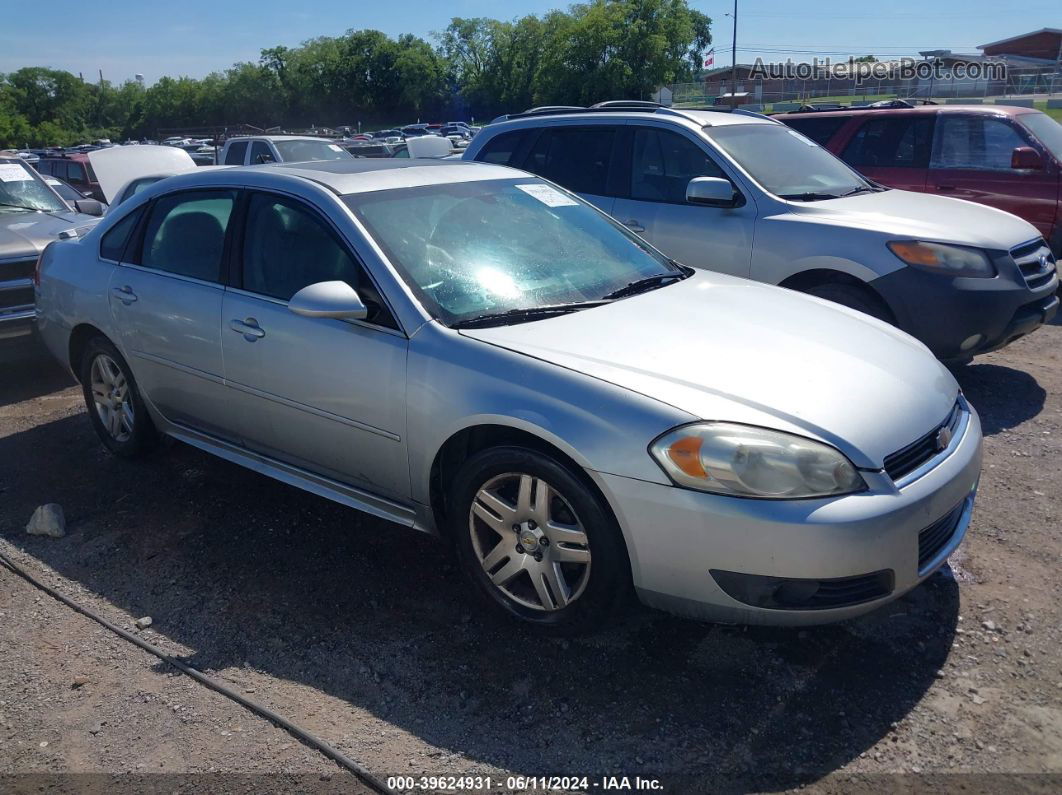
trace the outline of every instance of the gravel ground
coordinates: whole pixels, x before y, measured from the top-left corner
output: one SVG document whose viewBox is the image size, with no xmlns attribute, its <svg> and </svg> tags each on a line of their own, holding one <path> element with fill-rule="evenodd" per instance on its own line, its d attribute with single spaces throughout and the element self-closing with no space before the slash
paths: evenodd
<svg viewBox="0 0 1062 795">
<path fill-rule="evenodd" d="M 625 622 L 588 639 L 541 640 L 479 616 L 446 549 L 431 539 L 288 487 L 176 443 L 135 464 L 112 457 L 98 444 L 81 407 L 80 393 L 56 367 L 41 358 L 7 356 L 0 378 L 0 547 L 56 588 L 128 628 L 142 615 L 154 618 L 142 636 L 238 688 L 324 738 L 378 775 L 489 775 L 498 790 L 509 775 L 552 775 L 656 777 L 668 791 L 817 789 L 823 791 L 902 789 L 928 785 L 969 791 L 1057 791 L 1062 785 L 1062 602 L 1059 579 L 1062 466 L 1062 326 L 1053 325 L 956 373 L 985 425 L 986 457 L 979 501 L 967 541 L 944 570 L 902 600 L 858 621 L 802 630 L 706 626 L 635 607 Z M 223 789 L 357 789 L 356 779 L 292 737 L 108 632 L 0 568 L 0 774 L 98 774 L 78 779 L 0 778 L 0 790 L 76 781 L 113 793 L 115 781 Z M 66 538 L 29 537 L 22 529 L 36 506 L 60 502 L 68 518 Z M 169 777 L 182 773 L 213 773 L 216 779 Z"/>
</svg>

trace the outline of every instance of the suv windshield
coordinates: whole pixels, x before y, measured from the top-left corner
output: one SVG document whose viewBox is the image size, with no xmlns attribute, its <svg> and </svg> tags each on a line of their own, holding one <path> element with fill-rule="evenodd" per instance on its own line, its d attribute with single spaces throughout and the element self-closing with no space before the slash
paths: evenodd
<svg viewBox="0 0 1062 795">
<path fill-rule="evenodd" d="M 1031 131 L 1035 136 L 1058 160 L 1062 162 L 1062 124 L 1043 113 L 1026 113 L 1019 116 L 1017 120 Z"/>
<path fill-rule="evenodd" d="M 344 198 L 430 313 L 449 325 L 497 315 L 534 320 L 534 310 L 563 311 L 615 297 L 610 295 L 649 278 L 651 286 L 660 286 L 687 273 L 586 203 L 543 182 L 526 178 L 437 185 L 350 195 Z"/>
<path fill-rule="evenodd" d="M 17 212 L 21 210 L 29 210 L 51 212 L 67 212 L 69 208 L 43 181 L 29 166 L 20 160 L 0 160 L 0 212 Z"/>
<path fill-rule="evenodd" d="M 705 134 L 756 180 L 765 190 L 782 198 L 809 201 L 839 197 L 864 190 L 875 190 L 866 180 L 844 163 L 818 144 L 796 131 L 780 124 L 760 125 L 740 124 L 707 129 Z"/>
<path fill-rule="evenodd" d="M 298 162 L 328 160 L 339 160 L 352 159 L 351 155 L 339 145 L 324 141 L 289 140 L 287 141 L 275 141 L 274 144 L 284 162 Z"/>
</svg>

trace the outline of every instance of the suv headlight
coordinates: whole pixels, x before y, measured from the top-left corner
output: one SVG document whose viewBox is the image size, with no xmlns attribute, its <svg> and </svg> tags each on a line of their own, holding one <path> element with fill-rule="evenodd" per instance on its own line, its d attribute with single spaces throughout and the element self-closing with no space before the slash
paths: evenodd
<svg viewBox="0 0 1062 795">
<path fill-rule="evenodd" d="M 892 252 L 906 264 L 943 275 L 956 276 L 989 278 L 996 275 L 996 269 L 986 254 L 981 249 L 930 242 L 910 241 L 892 241 L 886 244 Z"/>
<path fill-rule="evenodd" d="M 833 447 L 804 437 L 757 427 L 726 423 L 707 422 L 680 427 L 658 438 L 650 447 L 650 452 L 666 473 L 677 485 L 722 495 L 774 499 L 812 498 L 849 494 L 866 488 L 865 482 L 850 461 Z"/>
</svg>

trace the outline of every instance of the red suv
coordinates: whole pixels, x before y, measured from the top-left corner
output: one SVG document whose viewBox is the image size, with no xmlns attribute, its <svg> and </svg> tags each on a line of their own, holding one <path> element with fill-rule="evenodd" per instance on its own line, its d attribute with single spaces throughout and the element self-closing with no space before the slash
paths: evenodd
<svg viewBox="0 0 1062 795">
<path fill-rule="evenodd" d="M 50 175 L 64 180 L 69 183 L 77 190 L 87 194 L 91 194 L 92 198 L 102 202 L 107 202 L 86 154 L 67 154 L 56 157 L 41 157 L 36 166 L 38 171 L 43 175 Z"/>
<path fill-rule="evenodd" d="M 995 105 L 929 105 L 919 107 L 797 111 L 773 117 L 821 144 L 869 178 L 884 185 L 907 190 L 933 193 L 973 201 L 1008 211 L 1032 223 L 1047 240 L 1056 256 L 1062 255 L 1062 125 L 1035 109 Z"/>
</svg>

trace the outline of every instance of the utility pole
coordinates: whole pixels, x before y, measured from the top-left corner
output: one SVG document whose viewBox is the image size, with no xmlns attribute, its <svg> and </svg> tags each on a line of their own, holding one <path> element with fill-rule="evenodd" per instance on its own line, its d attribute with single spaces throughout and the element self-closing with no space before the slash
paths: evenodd
<svg viewBox="0 0 1062 795">
<path fill-rule="evenodd" d="M 735 108 L 737 103 L 736 92 L 736 50 L 737 16 L 738 0 L 734 0 L 733 21 L 732 50 L 732 67 L 731 90 L 731 107 Z"/>
</svg>

